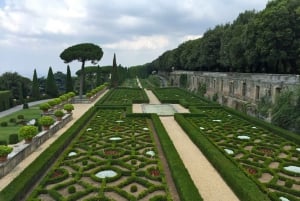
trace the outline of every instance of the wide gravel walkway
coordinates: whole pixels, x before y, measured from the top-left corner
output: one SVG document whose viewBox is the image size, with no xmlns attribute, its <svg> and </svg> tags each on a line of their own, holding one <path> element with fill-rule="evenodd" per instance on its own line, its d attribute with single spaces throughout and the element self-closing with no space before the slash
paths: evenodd
<svg viewBox="0 0 300 201">
<path fill-rule="evenodd" d="M 175 120 L 173 116 L 161 116 L 160 119 L 171 139 L 184 164 L 201 195 L 205 201 L 237 201 L 239 200 L 230 188 L 210 163 L 199 149 L 193 143 Z M 150 90 L 145 90 L 149 98 L 151 104 L 158 104 L 160 103 L 156 96 Z M 174 106 L 177 107 L 177 111 L 182 112 L 187 112 L 189 111 L 175 104 Z M 139 112 L 138 105 L 134 105 Z M 134 107 L 132 112 L 135 112 Z"/>
</svg>

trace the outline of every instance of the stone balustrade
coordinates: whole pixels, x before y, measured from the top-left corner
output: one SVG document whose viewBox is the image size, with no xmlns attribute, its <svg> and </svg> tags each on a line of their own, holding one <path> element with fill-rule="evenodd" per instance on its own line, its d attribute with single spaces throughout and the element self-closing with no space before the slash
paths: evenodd
<svg viewBox="0 0 300 201">
<path fill-rule="evenodd" d="M 27 157 L 33 152 L 42 144 L 55 134 L 58 130 L 65 126 L 66 124 L 72 120 L 72 114 L 66 114 L 62 119 L 61 121 L 57 121 L 51 126 L 49 130 L 42 131 L 36 135 L 33 139 L 31 143 L 27 144 L 24 141 L 24 140 L 14 145 L 13 146 L 13 152 L 8 155 L 8 157 L 7 161 L 0 163 L 0 178 L 4 177 L 7 174 L 14 168 L 23 160 Z"/>
</svg>

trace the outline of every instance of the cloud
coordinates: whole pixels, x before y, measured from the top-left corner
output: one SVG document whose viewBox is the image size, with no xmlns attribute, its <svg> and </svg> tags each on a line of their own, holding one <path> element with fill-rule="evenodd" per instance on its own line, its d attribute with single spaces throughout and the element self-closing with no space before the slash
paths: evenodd
<svg viewBox="0 0 300 201">
<path fill-rule="evenodd" d="M 169 45 L 169 41 L 167 37 L 157 35 L 159 36 L 136 36 L 129 40 L 122 40 L 115 43 L 107 44 L 103 46 L 106 48 L 112 49 L 131 50 L 139 50 L 152 49 L 152 50 L 156 49 L 160 49 L 168 46 Z"/>
<path fill-rule="evenodd" d="M 66 48 L 77 43 L 88 42 L 100 45 L 105 51 L 100 65 L 111 64 L 114 51 L 118 56 L 118 63 L 128 66 L 142 64 L 150 62 L 167 50 L 175 48 L 182 42 L 200 37 L 208 29 L 234 20 L 242 11 L 255 9 L 261 10 L 269 0 L 208 0 L 129 0 L 125 1 L 117 0 L 53 0 L 49 1 L 35 0 L 0 0 L 0 75 L 4 69 L 18 69 L 21 73 L 26 65 L 26 73 L 38 66 L 44 67 L 43 71 L 47 72 L 49 66 L 60 69 L 66 65 L 59 59 L 59 54 Z"/>
</svg>

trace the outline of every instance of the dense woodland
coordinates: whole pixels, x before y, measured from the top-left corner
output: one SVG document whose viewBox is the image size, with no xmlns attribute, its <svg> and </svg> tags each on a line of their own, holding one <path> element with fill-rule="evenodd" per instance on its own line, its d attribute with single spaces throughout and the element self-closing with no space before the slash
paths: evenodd
<svg viewBox="0 0 300 201">
<path fill-rule="evenodd" d="M 233 22 L 222 25 L 217 25 L 216 27 L 205 32 L 201 38 L 194 40 L 188 41 L 180 45 L 175 49 L 167 51 L 150 63 L 141 66 L 144 72 L 150 72 L 154 70 L 171 71 L 173 66 L 177 70 L 208 71 L 257 73 L 283 73 L 300 74 L 300 0 L 270 0 L 265 9 L 259 12 L 254 11 L 246 11 L 238 16 Z"/>
</svg>

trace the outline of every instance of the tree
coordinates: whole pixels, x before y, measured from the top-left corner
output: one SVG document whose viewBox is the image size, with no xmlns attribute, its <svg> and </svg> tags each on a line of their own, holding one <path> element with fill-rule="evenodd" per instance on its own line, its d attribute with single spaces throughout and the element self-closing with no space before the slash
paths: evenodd
<svg viewBox="0 0 300 201">
<path fill-rule="evenodd" d="M 99 62 L 101 59 L 103 55 L 103 51 L 102 50 L 99 46 L 89 43 L 82 43 L 70 47 L 66 49 L 60 54 L 60 57 L 65 63 L 69 63 L 75 60 L 76 60 L 82 63 L 81 69 L 82 73 L 80 75 L 80 88 L 79 93 L 81 99 L 82 97 L 83 92 L 84 72 L 85 62 L 87 61 L 91 61 L 91 63 L 95 64 Z"/>
<path fill-rule="evenodd" d="M 53 74 L 52 68 L 50 67 L 49 67 L 46 83 L 46 89 L 45 91 L 48 96 L 49 94 L 49 96 L 54 98 L 58 96 L 58 91 L 55 80 Z"/>
<path fill-rule="evenodd" d="M 67 67 L 66 85 L 66 93 L 69 92 L 73 92 L 73 84 L 72 80 L 71 73 L 69 65 Z"/>
<path fill-rule="evenodd" d="M 33 98 L 38 99 L 39 99 L 40 95 L 39 86 L 37 75 L 36 69 L 34 69 L 34 72 L 32 84 L 32 94 L 31 94 Z"/>
<path fill-rule="evenodd" d="M 15 73 L 7 72 L 0 76 L 0 90 L 10 90 L 12 95 L 11 97 L 12 99 L 16 99 L 17 102 L 15 103 L 18 104 L 23 103 L 23 98 L 28 96 L 31 90 L 31 84 L 32 84 L 30 79 L 20 76 L 18 73 L 14 72 Z"/>
<path fill-rule="evenodd" d="M 116 56 L 114 53 L 113 62 L 111 77 L 111 83 L 112 87 L 117 87 L 118 85 L 118 78 L 117 65 L 116 60 Z"/>
<path fill-rule="evenodd" d="M 101 70 L 99 65 L 97 66 L 96 79 L 96 86 L 100 86 L 101 84 Z"/>
</svg>

